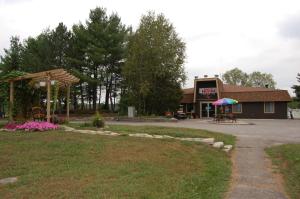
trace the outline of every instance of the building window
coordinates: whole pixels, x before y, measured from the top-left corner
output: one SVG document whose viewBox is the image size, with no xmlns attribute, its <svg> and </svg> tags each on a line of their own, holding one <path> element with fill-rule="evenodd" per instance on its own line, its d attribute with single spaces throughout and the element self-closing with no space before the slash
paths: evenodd
<svg viewBox="0 0 300 199">
<path fill-rule="evenodd" d="M 265 102 L 264 105 L 264 113 L 274 113 L 275 111 L 275 107 L 274 102 Z"/>
<path fill-rule="evenodd" d="M 235 113 L 242 113 L 242 104 L 240 103 L 238 104 L 233 104 L 232 107 L 232 112 Z"/>
</svg>

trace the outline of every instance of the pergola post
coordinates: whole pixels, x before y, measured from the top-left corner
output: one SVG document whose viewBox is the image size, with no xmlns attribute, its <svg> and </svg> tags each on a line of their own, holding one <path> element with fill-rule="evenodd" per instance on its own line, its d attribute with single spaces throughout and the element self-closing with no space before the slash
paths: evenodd
<svg viewBox="0 0 300 199">
<path fill-rule="evenodd" d="M 9 106 L 9 121 L 13 121 L 13 110 L 14 102 L 13 104 L 14 100 L 14 85 L 13 81 L 10 81 L 10 91 Z"/>
<path fill-rule="evenodd" d="M 51 111 L 50 113 L 51 109 L 50 111 L 51 105 L 51 101 L 50 103 L 51 95 L 51 84 L 50 77 L 48 77 L 47 80 L 46 84 L 47 82 L 47 122 L 50 122 L 51 116 Z"/>
<path fill-rule="evenodd" d="M 67 87 L 67 92 L 66 101 L 67 105 L 66 103 L 66 110 L 67 108 L 66 113 L 66 120 L 69 121 L 69 117 L 70 103 L 70 84 L 68 84 Z"/>
</svg>

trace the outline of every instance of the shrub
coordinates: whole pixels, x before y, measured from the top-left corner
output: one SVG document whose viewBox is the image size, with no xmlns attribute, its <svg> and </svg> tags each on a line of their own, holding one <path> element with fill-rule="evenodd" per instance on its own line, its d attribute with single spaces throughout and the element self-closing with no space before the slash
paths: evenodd
<svg viewBox="0 0 300 199">
<path fill-rule="evenodd" d="M 92 124 L 94 127 L 100 128 L 104 127 L 104 121 L 102 117 L 99 113 L 98 111 L 97 111 L 93 119 Z"/>
<path fill-rule="evenodd" d="M 53 117 L 52 115 L 50 119 L 51 123 L 56 124 L 60 123 L 59 122 L 59 117 L 57 115 L 53 115 Z"/>
<path fill-rule="evenodd" d="M 2 128 L 10 130 L 15 130 L 18 125 L 17 123 L 9 122 L 11 123 L 8 123 Z"/>
</svg>

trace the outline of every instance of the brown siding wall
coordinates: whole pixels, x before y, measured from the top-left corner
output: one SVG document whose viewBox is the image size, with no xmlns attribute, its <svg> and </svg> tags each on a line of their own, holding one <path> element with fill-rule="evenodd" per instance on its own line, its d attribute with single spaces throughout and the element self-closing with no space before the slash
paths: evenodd
<svg viewBox="0 0 300 199">
<path fill-rule="evenodd" d="M 246 102 L 242 103 L 242 113 L 238 114 L 239 113 L 234 114 L 238 117 L 236 118 L 247 118 L 266 119 L 287 119 L 287 102 L 275 102 L 275 113 L 264 113 L 264 102 Z"/>
</svg>

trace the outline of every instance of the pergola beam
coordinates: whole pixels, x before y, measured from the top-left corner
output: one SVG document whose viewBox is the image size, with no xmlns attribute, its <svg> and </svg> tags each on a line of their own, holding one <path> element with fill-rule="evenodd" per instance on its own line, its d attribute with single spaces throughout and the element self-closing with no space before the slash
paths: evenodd
<svg viewBox="0 0 300 199">
<path fill-rule="evenodd" d="M 68 84 L 67 87 L 67 93 L 66 100 L 67 98 L 66 102 L 67 104 L 66 109 L 67 107 L 66 114 L 66 120 L 69 121 L 69 117 L 70 103 L 70 84 Z"/>
<path fill-rule="evenodd" d="M 13 104 L 14 100 L 14 85 L 13 81 L 10 81 L 10 91 L 9 106 L 9 121 L 11 121 L 12 123 L 13 119 L 13 112 L 14 102 Z"/>
<path fill-rule="evenodd" d="M 50 122 L 51 116 L 51 100 L 50 102 L 51 98 L 51 84 L 50 77 L 49 77 L 46 84 L 47 84 L 47 122 Z"/>
<path fill-rule="evenodd" d="M 51 81 L 53 80 L 57 81 L 59 86 L 63 88 L 63 86 L 67 88 L 66 99 L 67 97 L 67 107 L 66 105 L 67 111 L 67 120 L 69 120 L 70 100 L 70 88 L 72 83 L 76 83 L 80 81 L 80 79 L 74 76 L 63 69 L 55 69 L 53 70 L 45 71 L 36 73 L 28 74 L 19 77 L 7 79 L 6 81 L 10 83 L 10 100 L 9 113 L 9 117 L 10 121 L 13 121 L 13 112 L 14 90 L 14 81 L 18 81 L 22 80 L 31 79 L 30 83 L 34 85 L 35 82 L 46 81 L 47 93 L 47 122 L 50 122 L 51 116 Z"/>
</svg>

